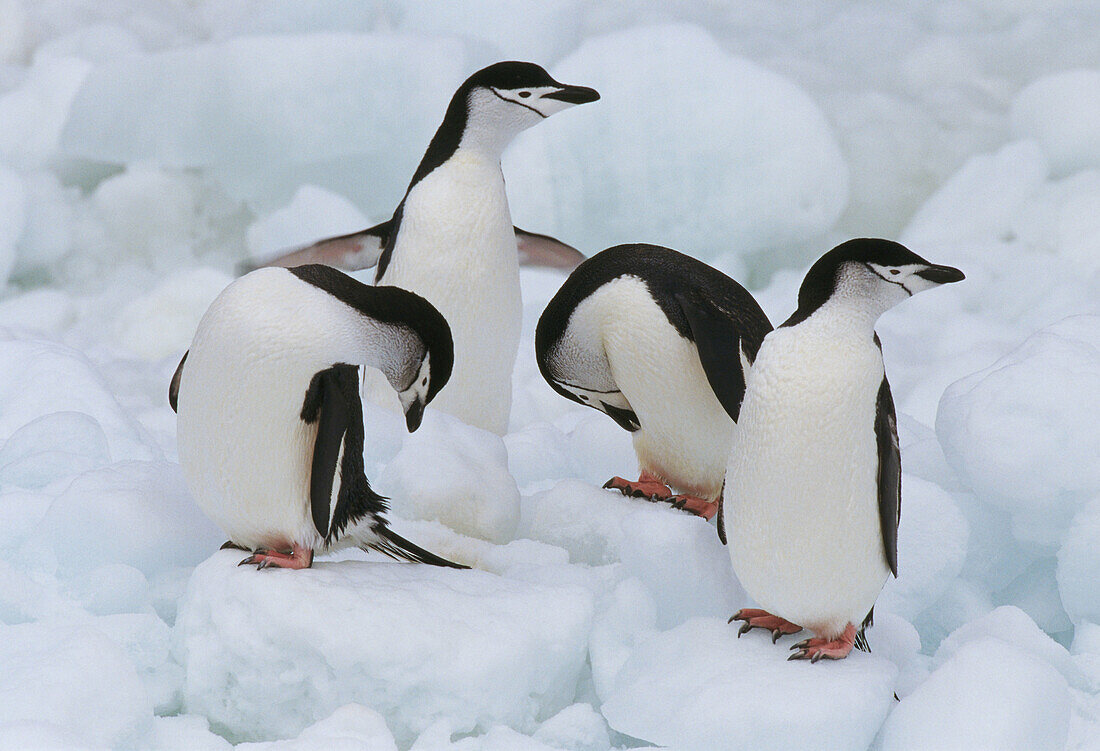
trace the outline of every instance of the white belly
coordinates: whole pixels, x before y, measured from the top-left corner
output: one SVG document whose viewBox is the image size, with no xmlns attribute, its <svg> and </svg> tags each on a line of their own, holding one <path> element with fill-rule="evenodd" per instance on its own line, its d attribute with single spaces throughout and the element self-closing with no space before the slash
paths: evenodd
<svg viewBox="0 0 1100 751">
<path fill-rule="evenodd" d="M 380 284 L 395 285 L 418 293 L 434 305 L 448 321 L 454 342 L 455 359 L 451 378 L 430 406 L 460 417 L 465 422 L 502 435 L 507 430 L 511 401 L 511 379 L 520 337 L 522 310 L 517 249 L 499 165 L 473 156 L 458 154 L 424 178 L 407 196 L 395 251 Z"/>
<path fill-rule="evenodd" d="M 823 347 L 796 327 L 776 330 L 765 339 L 750 374 L 739 422 L 739 436 L 727 471 L 724 514 L 732 564 L 740 582 L 762 608 L 823 635 L 835 636 L 850 622 L 858 626 L 874 603 L 889 573 L 882 540 L 877 497 L 877 451 L 874 430 L 876 398 L 883 372 L 880 354 L 870 341 L 854 340 L 839 348 L 834 343 Z"/>
<path fill-rule="evenodd" d="M 240 546 L 287 548 L 294 544 L 320 550 L 321 540 L 312 521 L 309 498 L 310 472 L 316 429 L 299 419 L 305 395 L 313 374 L 338 362 L 361 363 L 363 356 L 363 323 L 346 306 L 282 269 L 264 269 L 245 276 L 226 289 L 205 314 L 197 329 L 180 382 L 177 428 L 179 461 L 197 504 Z"/>
<path fill-rule="evenodd" d="M 632 435 L 640 469 L 652 471 L 679 491 L 712 500 L 719 496 L 736 426 L 716 397 L 707 380 L 694 345 L 679 334 L 653 299 L 642 281 L 627 276 L 604 286 L 578 307 L 578 314 L 585 315 L 581 307 L 590 303 L 601 308 L 603 346 L 615 381 L 638 416 L 641 428 Z"/>
</svg>

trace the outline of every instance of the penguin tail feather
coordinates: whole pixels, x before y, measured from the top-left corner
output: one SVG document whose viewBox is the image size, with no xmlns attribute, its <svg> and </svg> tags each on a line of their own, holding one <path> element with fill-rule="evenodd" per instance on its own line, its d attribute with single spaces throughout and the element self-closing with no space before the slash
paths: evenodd
<svg viewBox="0 0 1100 751">
<path fill-rule="evenodd" d="M 423 549 L 396 533 L 387 526 L 380 525 L 373 530 L 378 537 L 378 541 L 364 546 L 364 548 L 376 550 L 394 559 L 458 569 L 469 569 L 469 566 L 452 562 Z"/>
<path fill-rule="evenodd" d="M 866 629 L 873 625 L 873 606 L 857 631 L 854 641 L 854 647 L 859 650 L 867 653 L 871 653 L 871 649 L 866 637 Z"/>
</svg>

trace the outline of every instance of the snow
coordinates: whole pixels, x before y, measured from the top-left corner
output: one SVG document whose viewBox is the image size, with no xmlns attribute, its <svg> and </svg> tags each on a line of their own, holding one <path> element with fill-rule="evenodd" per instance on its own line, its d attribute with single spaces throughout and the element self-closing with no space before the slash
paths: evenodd
<svg viewBox="0 0 1100 751">
<path fill-rule="evenodd" d="M 1035 139 L 1042 147 L 1055 173 L 1063 176 L 1083 170 L 1100 168 L 1100 109 L 1095 105 L 1100 96 L 1100 69 L 1080 69 L 1061 72 L 1041 78 L 1023 89 L 1012 102 L 1011 115 L 1013 133 L 1019 137 Z"/>
<path fill-rule="evenodd" d="M 865 749 L 893 704 L 892 688 L 897 672 L 893 664 L 880 657 L 858 654 L 826 672 L 804 663 L 787 661 L 787 651 L 772 644 L 770 636 L 759 632 L 740 639 L 724 619 L 694 619 L 639 644 L 619 673 L 602 709 L 612 728 L 631 736 L 678 749 L 753 749 L 765 747 L 812 749 Z"/>
<path fill-rule="evenodd" d="M 1073 316 L 1033 334 L 1017 348 L 987 368 L 952 384 L 941 399 L 936 428 L 948 461 L 984 501 L 1010 513 L 1020 538 L 1053 544 L 1064 534 L 1074 513 L 1100 488 L 1100 463 L 1096 462 L 1100 436 L 1100 355 L 1100 316 Z"/>
<path fill-rule="evenodd" d="M 0 748 L 368 748 L 428 751 L 607 751 L 639 747 L 1097 749 L 1100 728 L 1100 156 L 1100 8 L 1081 2 L 688 3 L 497 2 L 142 0 L 0 0 L 0 670 Z M 789 643 L 756 631 L 739 638 L 725 619 L 748 602 L 710 522 L 599 487 L 638 470 L 628 433 L 548 389 L 533 359 L 534 323 L 565 277 L 556 271 L 523 268 L 523 336 L 514 374 L 510 432 L 497 438 L 428 408 L 421 430 L 409 435 L 400 414 L 366 404 L 366 469 L 373 487 L 391 498 L 395 531 L 473 571 L 441 571 L 347 550 L 301 572 L 247 570 L 192 501 L 178 467 L 167 385 L 204 309 L 245 260 L 390 217 L 457 83 L 484 64 L 504 58 L 536 60 L 561 81 L 597 87 L 602 99 L 529 131 L 509 149 L 503 165 L 516 224 L 560 237 L 590 254 L 616 242 L 652 241 L 697 254 L 746 284 L 775 322 L 790 314 L 805 267 L 836 242 L 856 235 L 895 237 L 934 262 L 960 266 L 968 280 L 891 309 L 877 325 L 897 406 L 904 475 L 898 570 L 876 605 L 870 653 L 818 665 L 785 662 Z"/>
<path fill-rule="evenodd" d="M 563 122 L 524 133 L 505 166 L 516 214 L 558 236 L 582 243 L 588 252 L 641 237 L 713 259 L 721 252 L 744 254 L 767 250 L 773 258 L 782 249 L 822 235 L 837 219 L 847 200 L 848 170 L 827 121 L 812 100 L 791 81 L 750 61 L 727 54 L 706 30 L 690 25 L 656 25 L 591 37 L 551 71 L 559 81 L 589 85 L 605 93 L 597 112 L 572 112 Z M 566 187 L 550 194 L 545 185 Z"/>
<path fill-rule="evenodd" d="M 520 511 L 520 493 L 508 469 L 507 452 L 500 438 L 442 413 L 428 412 L 418 430 L 406 437 L 400 450 L 385 467 L 376 484 L 378 491 L 392 500 L 391 507 L 403 518 L 440 521 L 461 533 L 502 544 L 514 538 Z"/>
<path fill-rule="evenodd" d="M 5 682 L 0 691 L 0 724 L 23 722 L 43 723 L 54 729 L 68 732 L 94 746 L 112 747 L 136 743 L 151 722 L 152 708 L 136 669 L 121 648 L 99 631 L 87 627 L 60 625 L 19 624 L 0 626 L 0 661 L 5 667 Z"/>
<path fill-rule="evenodd" d="M 882 730 L 882 751 L 902 751 L 906 749 L 992 749 L 1041 751 L 1065 748 L 1071 711 L 1070 694 L 1066 681 L 1056 669 L 1034 656 L 994 638 L 967 642 L 891 713 Z"/>
<path fill-rule="evenodd" d="M 269 257 L 290 247 L 308 244 L 322 238 L 341 235 L 361 230 L 372 224 L 349 200 L 342 196 L 313 185 L 302 185 L 287 205 L 269 213 L 249 226 L 247 233 L 247 244 L 252 257 L 259 259 Z"/>
<path fill-rule="evenodd" d="M 223 551 L 196 568 L 178 618 L 179 659 L 186 670 L 184 709 L 209 717 L 213 726 L 236 740 L 259 740 L 293 736 L 347 702 L 361 702 L 381 713 L 396 736 L 405 745 L 439 718 L 449 718 L 457 732 L 485 731 L 496 723 L 527 731 L 571 703 L 584 661 L 593 605 L 585 589 L 516 583 L 484 572 L 467 572 L 390 563 L 356 562 L 322 563 L 305 572 L 274 572 L 276 576 L 256 576 L 254 570 L 239 568 L 240 551 Z"/>
</svg>

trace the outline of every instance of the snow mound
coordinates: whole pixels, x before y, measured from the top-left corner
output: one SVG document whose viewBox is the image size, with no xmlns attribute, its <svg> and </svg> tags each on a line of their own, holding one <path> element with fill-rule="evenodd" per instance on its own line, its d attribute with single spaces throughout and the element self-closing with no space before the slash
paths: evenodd
<svg viewBox="0 0 1100 751">
<path fill-rule="evenodd" d="M 1096 446 L 1100 445 L 1100 349 L 1100 315 L 1072 316 L 1029 337 L 1016 349 L 987 368 L 952 384 L 942 397 L 935 426 L 947 460 L 982 500 L 1012 514 L 1015 533 L 1022 539 L 1054 544 L 1061 538 L 1073 514 L 1100 490 L 1100 463 L 1096 459 Z"/>
<path fill-rule="evenodd" d="M 1011 117 L 1013 133 L 1019 137 L 1033 138 L 1041 145 L 1056 175 L 1065 175 L 1085 169 L 1100 169 L 1100 89 L 1100 70 L 1080 69 L 1060 72 L 1041 78 L 1020 91 L 1012 102 Z"/>
<path fill-rule="evenodd" d="M 48 341 L 11 339 L 0 332 L 0 439 L 10 442 L 17 430 L 38 418 L 56 412 L 77 412 L 90 416 L 98 423 L 105 436 L 112 460 L 146 460 L 159 458 L 161 452 L 149 443 L 137 422 L 124 411 L 100 375 L 83 355 L 65 346 Z M 4 448 L 21 455 L 41 447 L 42 432 L 23 433 L 25 439 L 35 444 L 20 448 Z M 63 449 L 60 444 L 51 448 Z"/>
<path fill-rule="evenodd" d="M 210 520 L 205 517 L 190 497 L 178 465 L 159 462 L 120 462 L 80 475 L 54 501 L 28 544 L 54 551 L 60 571 L 67 573 L 83 573 L 108 563 L 122 563 L 136 568 L 148 576 L 164 572 L 174 566 L 194 565 L 224 541 L 224 536 Z"/>
<path fill-rule="evenodd" d="M 0 286 L 6 284 L 8 277 L 16 262 L 16 244 L 23 232 L 27 210 L 26 191 L 22 180 L 18 174 L 0 164 Z"/>
<path fill-rule="evenodd" d="M 1020 211 L 1022 204 L 1042 185 L 1049 175 L 1048 163 L 1038 145 L 1032 141 L 1021 141 L 1008 144 L 995 153 L 978 155 L 971 158 L 922 205 L 911 219 L 901 237 L 901 242 L 920 251 L 921 247 L 937 243 L 962 244 L 1002 237 Z"/>
<path fill-rule="evenodd" d="M 339 708 L 328 717 L 306 728 L 297 738 L 290 740 L 239 744 L 236 751 L 310 751 L 320 749 L 356 751 L 363 749 L 374 751 L 397 751 L 395 740 L 387 728 L 385 720 L 378 712 L 358 704 L 349 704 Z"/>
<path fill-rule="evenodd" d="M 472 427 L 453 417 L 433 410 L 429 407 L 420 428 L 415 432 L 406 436 L 400 451 L 386 466 L 373 487 L 390 499 L 394 513 L 407 519 L 436 520 L 463 534 L 503 544 L 513 539 L 520 514 L 520 493 L 508 469 L 507 453 L 502 440 L 494 434 Z"/>
<path fill-rule="evenodd" d="M 584 663 L 593 610 L 592 597 L 586 589 L 519 583 L 477 571 L 459 571 L 416 565 L 346 561 L 318 564 L 304 571 L 260 571 L 238 567 L 240 551 L 223 551 L 195 568 L 176 623 L 179 657 L 186 670 L 185 711 L 207 716 L 215 729 L 236 740 L 290 738 L 347 703 L 360 703 L 382 714 L 400 744 L 406 745 L 438 719 L 449 717 L 457 733 L 503 724 L 530 733 L 539 721 L 572 704 Z"/>
<path fill-rule="evenodd" d="M 105 435 L 97 421 L 82 412 L 63 411 L 50 413 L 31 421 L 14 432 L 0 448 L 0 483 L 26 488 L 42 488 L 57 479 L 67 477 L 97 468 L 109 462 L 109 452 Z"/>
<path fill-rule="evenodd" d="M 51 735 L 67 732 L 78 738 L 80 747 L 134 747 L 151 720 L 153 708 L 134 666 L 119 646 L 97 629 L 84 626 L 39 624 L 0 625 L 0 662 L 4 667 L 5 680 L 0 688 L 0 727 L 10 722 L 39 723 L 45 725 L 29 737 L 30 747 L 38 746 L 38 736 L 48 743 Z"/>
<path fill-rule="evenodd" d="M 889 580 L 878 602 L 882 609 L 911 620 L 935 603 L 961 571 L 966 557 L 969 532 L 967 521 L 950 495 L 936 484 L 904 474 L 902 481 L 902 517 L 898 538 L 898 578 Z"/>
<path fill-rule="evenodd" d="M 290 247 L 307 244 L 323 238 L 355 232 L 372 225 L 367 219 L 352 203 L 342 196 L 314 185 L 303 185 L 296 192 L 288 204 L 256 221 L 247 229 L 247 244 L 252 258 L 264 259 Z"/>
<path fill-rule="evenodd" d="M 150 360 L 155 360 L 171 355 L 178 355 L 189 347 L 198 324 L 209 305 L 226 286 L 233 281 L 233 277 L 205 266 L 180 271 L 164 279 L 152 289 L 130 301 L 120 313 L 115 325 L 120 343 L 137 356 Z"/>
<path fill-rule="evenodd" d="M 61 141 L 65 155 L 109 163 L 130 163 L 149 160 L 166 167 L 211 169 L 231 194 L 248 200 L 256 208 L 271 209 L 286 202 L 301 183 L 312 183 L 347 196 L 373 215 L 392 212 L 453 91 L 468 74 L 464 45 L 455 40 L 393 34 L 322 33 L 247 37 L 120 59 L 93 68 L 76 96 Z"/>
<path fill-rule="evenodd" d="M 714 258 L 725 251 L 744 254 L 767 249 L 780 250 L 818 236 L 830 229 L 844 208 L 848 197 L 848 170 L 830 127 L 817 105 L 793 82 L 752 62 L 727 54 L 704 29 L 691 25 L 657 25 L 591 37 L 552 70 L 558 81 L 592 86 L 601 92 L 601 100 L 523 134 L 504 160 L 514 215 L 534 228 L 565 238 L 583 238 L 588 254 L 617 243 L 646 241 L 667 245 L 703 258 Z"/>
<path fill-rule="evenodd" d="M 1059 592 L 1066 611 L 1075 624 L 1083 622 L 1100 623 L 1100 544 L 1100 494 L 1097 499 L 1084 508 L 1074 519 L 1066 538 L 1058 552 L 1057 579 Z"/>
<path fill-rule="evenodd" d="M 876 656 L 855 652 L 844 661 L 812 665 L 806 662 L 787 662 L 786 641 L 772 645 L 770 635 L 754 632 L 738 640 L 736 627 L 717 619 L 697 619 L 641 642 L 619 673 L 613 690 L 602 706 L 611 728 L 637 738 L 678 749 L 708 751 L 773 748 L 866 750 L 891 707 L 897 670 L 892 662 Z"/>
<path fill-rule="evenodd" d="M 1070 693 L 1064 677 L 1048 663 L 995 637 L 966 642 L 924 682 L 893 709 L 882 730 L 882 751 L 900 751 L 932 749 L 967 751 L 975 749 L 997 749 L 1001 751 L 1062 751 L 1065 747 L 1070 724 L 1071 702 Z"/>
<path fill-rule="evenodd" d="M 718 538 L 715 528 L 701 519 L 663 504 L 632 498 L 575 480 L 565 480 L 550 490 L 524 499 L 524 519 L 517 534 L 568 550 L 571 562 L 595 566 L 620 563 L 622 578 L 637 578 L 658 604 L 658 626 L 668 628 L 695 616 L 728 616 L 744 601 L 745 595 L 733 574 L 728 554 Z"/>
<path fill-rule="evenodd" d="M 1024 611 L 1014 606 L 1002 606 L 981 617 L 970 621 L 955 631 L 941 643 L 933 658 L 933 667 L 937 668 L 955 655 L 967 644 L 989 638 L 995 638 L 1045 661 L 1060 672 L 1070 684 L 1080 689 L 1087 689 L 1087 684 L 1080 670 L 1074 663 L 1068 651 L 1040 630 Z"/>
</svg>

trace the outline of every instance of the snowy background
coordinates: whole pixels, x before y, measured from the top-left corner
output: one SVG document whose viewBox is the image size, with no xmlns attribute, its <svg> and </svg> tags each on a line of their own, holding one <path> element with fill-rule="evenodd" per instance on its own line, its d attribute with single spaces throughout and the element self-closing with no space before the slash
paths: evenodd
<svg viewBox="0 0 1100 751">
<path fill-rule="evenodd" d="M 388 0 L 0 0 L 0 612 L 0 748 L 305 749 L 592 751 L 651 745 L 682 749 L 1100 749 L 1100 5 L 1046 0 L 649 2 L 564 0 L 419 3 Z M 214 552 L 224 537 L 193 505 L 175 460 L 175 419 L 166 402 L 167 383 L 202 313 L 242 258 L 388 219 L 458 83 L 488 62 L 512 58 L 541 62 L 561 81 L 598 87 L 602 100 L 542 123 L 515 142 L 504 160 L 515 222 L 594 252 L 619 241 L 661 242 L 711 262 L 750 286 L 776 323 L 790 313 L 804 268 L 842 238 L 873 235 L 897 238 L 932 261 L 962 267 L 968 280 L 898 306 L 878 325 L 898 406 L 905 475 L 898 579 L 886 585 L 869 638 L 875 652 L 828 664 L 785 663 L 787 650 L 759 631 L 738 640 L 724 619 L 746 601 L 711 525 L 682 513 L 598 489 L 606 478 L 635 470 L 628 435 L 603 416 L 555 396 L 536 373 L 531 330 L 562 275 L 524 270 L 525 333 L 516 370 L 512 431 L 501 440 L 431 411 L 413 436 L 394 415 L 369 410 L 368 475 L 394 501 L 398 530 L 435 552 L 474 565 L 470 573 L 384 563 L 356 554 L 300 572 L 237 570 L 238 552 Z"/>
</svg>

